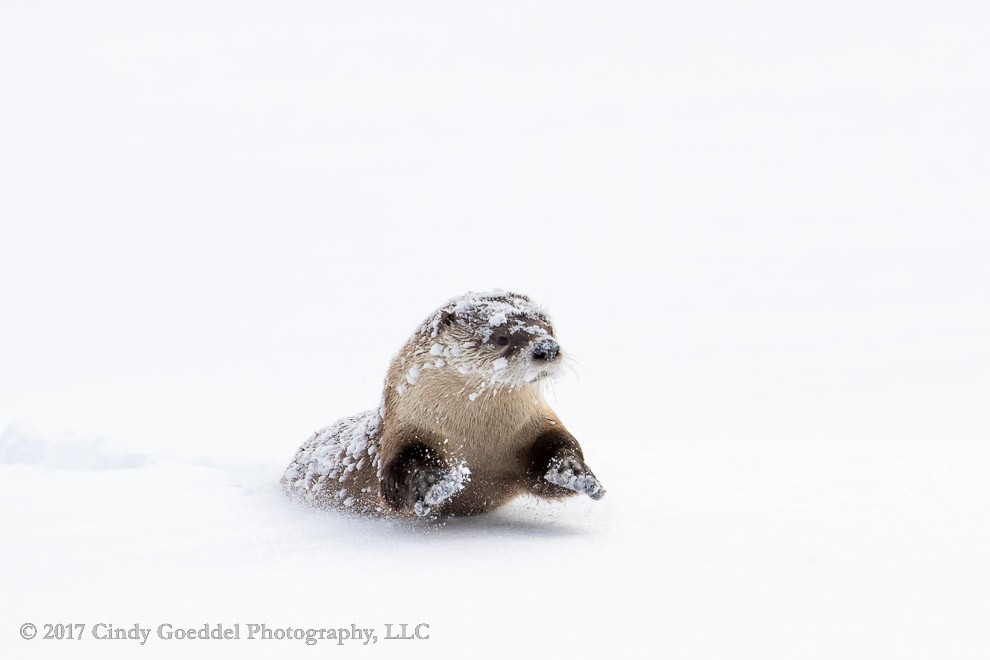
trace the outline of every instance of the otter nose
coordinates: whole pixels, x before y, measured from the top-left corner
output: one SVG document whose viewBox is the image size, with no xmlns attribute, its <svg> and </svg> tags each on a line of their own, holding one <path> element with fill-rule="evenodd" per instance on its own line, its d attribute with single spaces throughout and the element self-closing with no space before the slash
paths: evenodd
<svg viewBox="0 0 990 660">
<path fill-rule="evenodd" d="M 546 338 L 533 345 L 532 355 L 535 360 L 546 361 L 551 361 L 557 358 L 560 351 L 559 345 L 552 339 Z"/>
</svg>

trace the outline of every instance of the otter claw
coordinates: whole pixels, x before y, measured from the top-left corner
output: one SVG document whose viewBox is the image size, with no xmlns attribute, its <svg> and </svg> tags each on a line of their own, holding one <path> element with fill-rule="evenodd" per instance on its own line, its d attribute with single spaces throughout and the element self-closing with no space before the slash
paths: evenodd
<svg viewBox="0 0 990 660">
<path fill-rule="evenodd" d="M 552 463 L 550 468 L 544 476 L 546 480 L 556 485 L 576 492 L 585 494 L 594 500 L 599 500 L 604 496 L 606 491 L 590 469 L 580 459 L 566 458 Z"/>
</svg>

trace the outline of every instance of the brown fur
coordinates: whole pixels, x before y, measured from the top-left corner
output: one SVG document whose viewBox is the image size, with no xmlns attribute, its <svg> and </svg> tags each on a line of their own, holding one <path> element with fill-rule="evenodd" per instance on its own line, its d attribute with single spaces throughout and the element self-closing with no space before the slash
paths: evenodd
<svg viewBox="0 0 990 660">
<path fill-rule="evenodd" d="M 497 507 L 523 492 L 528 484 L 526 452 L 542 432 L 562 424 L 544 400 L 538 383 L 495 394 L 484 394 L 474 401 L 465 400 L 463 383 L 438 372 L 427 372 L 417 385 L 404 395 L 386 394 L 381 451 L 384 466 L 403 445 L 398 439 L 419 433 L 428 446 L 453 465 L 463 460 L 471 470 L 470 482 L 452 501 L 448 513 L 474 513 Z M 394 365 L 388 382 L 397 382 Z M 574 494 L 567 490 L 560 495 Z"/>
</svg>

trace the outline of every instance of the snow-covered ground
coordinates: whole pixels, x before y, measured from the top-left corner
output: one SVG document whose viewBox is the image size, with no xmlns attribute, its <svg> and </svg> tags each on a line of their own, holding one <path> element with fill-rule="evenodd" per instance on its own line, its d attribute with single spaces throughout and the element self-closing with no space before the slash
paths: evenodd
<svg viewBox="0 0 990 660">
<path fill-rule="evenodd" d="M 272 3 L 208 0 L 192 3 L 0 2 L 0 657 L 147 657 L 345 653 L 357 656 L 764 658 L 987 658 L 990 614 L 990 124 L 990 9 L 976 2 L 680 3 Z M 520 290 L 545 303 L 577 368 L 547 395 L 609 492 L 602 501 L 520 502 L 493 515 L 436 526 L 351 520 L 301 509 L 283 499 L 276 481 L 300 443 L 317 428 L 376 405 L 388 360 L 424 316 L 454 294 L 497 287 Z M 258 623 L 274 628 L 375 628 L 380 642 L 161 640 L 155 633 L 163 622 L 178 628 Z M 85 624 L 83 640 L 21 639 L 24 623 Z M 96 624 L 153 629 L 149 642 L 93 639 Z M 429 640 L 384 640 L 387 624 L 429 624 Z"/>
</svg>

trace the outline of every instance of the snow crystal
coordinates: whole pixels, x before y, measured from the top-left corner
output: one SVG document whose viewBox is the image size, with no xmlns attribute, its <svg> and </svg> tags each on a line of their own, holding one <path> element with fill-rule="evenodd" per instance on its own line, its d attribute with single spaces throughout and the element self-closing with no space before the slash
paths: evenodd
<svg viewBox="0 0 990 660">
<path fill-rule="evenodd" d="M 580 468 L 571 460 L 563 460 L 552 466 L 544 476 L 546 480 L 554 484 L 573 491 L 586 494 L 593 499 L 597 500 L 604 496 L 605 490 L 597 479 L 590 471 Z"/>
<path fill-rule="evenodd" d="M 500 290 L 487 292 L 470 292 L 450 300 L 433 314 L 420 330 L 420 334 L 428 333 L 431 338 L 439 337 L 439 329 L 444 319 L 451 315 L 469 321 L 471 325 L 477 329 L 480 337 L 487 341 L 494 329 L 511 323 L 516 328 L 533 328 L 536 334 L 548 332 L 533 321 L 549 323 L 549 319 L 543 310 L 526 296 Z"/>
<path fill-rule="evenodd" d="M 428 515 L 433 507 L 445 501 L 462 490 L 470 479 L 470 470 L 463 461 L 462 463 L 443 476 L 429 488 L 423 500 L 414 503 L 414 511 L 417 516 L 422 517 Z"/>
<path fill-rule="evenodd" d="M 377 408 L 361 414 L 342 419 L 315 433 L 302 445 L 291 464 L 284 472 L 283 483 L 288 491 L 303 495 L 312 500 L 314 492 L 323 491 L 326 480 L 333 480 L 342 485 L 358 471 L 372 469 L 377 470 L 379 466 L 379 447 L 381 423 L 381 409 Z M 347 488 L 338 488 L 329 492 L 339 500 L 347 494 Z"/>
<path fill-rule="evenodd" d="M 500 357 L 495 360 L 492 365 L 494 371 L 499 371 L 507 368 L 508 364 L 508 360 L 504 357 Z"/>
</svg>

